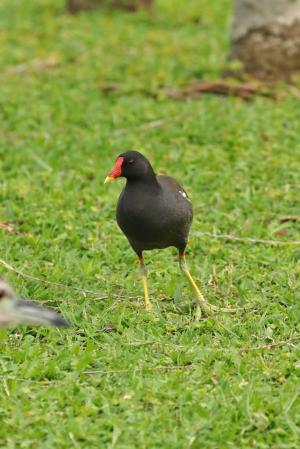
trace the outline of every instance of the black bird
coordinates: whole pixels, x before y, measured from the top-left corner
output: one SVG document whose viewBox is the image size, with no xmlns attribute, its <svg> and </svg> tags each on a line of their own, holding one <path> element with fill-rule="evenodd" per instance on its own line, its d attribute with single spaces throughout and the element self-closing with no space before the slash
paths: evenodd
<svg viewBox="0 0 300 449">
<path fill-rule="evenodd" d="M 200 318 L 203 313 L 207 314 L 214 310 L 214 307 L 207 303 L 198 288 L 188 269 L 185 258 L 185 249 L 187 244 L 188 236 L 193 217 L 192 204 L 183 188 L 171 177 L 163 175 L 156 175 L 149 161 L 140 153 L 136 151 L 130 151 L 122 154 L 117 158 L 113 169 L 105 180 L 105 184 L 119 177 L 125 177 L 127 181 L 118 201 L 116 214 L 117 222 L 139 259 L 140 267 L 143 283 L 146 309 L 150 310 L 152 305 L 149 299 L 146 272 L 142 251 L 173 246 L 178 248 L 180 268 L 187 279 L 195 295 L 196 303 L 196 319 Z"/>
<path fill-rule="evenodd" d="M 0 327 L 9 327 L 18 324 L 43 325 L 59 327 L 69 327 L 69 323 L 65 319 L 55 312 L 30 301 L 22 299 L 17 296 L 12 288 L 7 282 L 0 278 Z"/>
</svg>

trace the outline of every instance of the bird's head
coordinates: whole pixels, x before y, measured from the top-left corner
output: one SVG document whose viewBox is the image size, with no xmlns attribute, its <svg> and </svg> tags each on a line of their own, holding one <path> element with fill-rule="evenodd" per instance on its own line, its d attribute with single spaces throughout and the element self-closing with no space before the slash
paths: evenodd
<svg viewBox="0 0 300 449">
<path fill-rule="evenodd" d="M 3 280 L 5 279 L 0 278 L 0 327 L 4 326 L 7 324 L 11 323 L 13 315 L 12 312 L 14 310 L 17 298 L 13 290 L 8 283 Z"/>
<path fill-rule="evenodd" d="M 119 155 L 116 160 L 114 167 L 105 179 L 104 183 L 112 181 L 120 177 L 124 177 L 130 180 L 138 179 L 147 177 L 149 175 L 153 176 L 153 170 L 150 163 L 140 152 L 136 151 L 129 151 Z"/>
<path fill-rule="evenodd" d="M 17 324 L 38 324 L 49 325 L 58 327 L 69 326 L 69 324 L 66 320 L 56 313 L 35 303 L 18 297 L 12 288 L 4 279 L 0 278 L 0 327 L 4 327 L 13 326 Z"/>
</svg>

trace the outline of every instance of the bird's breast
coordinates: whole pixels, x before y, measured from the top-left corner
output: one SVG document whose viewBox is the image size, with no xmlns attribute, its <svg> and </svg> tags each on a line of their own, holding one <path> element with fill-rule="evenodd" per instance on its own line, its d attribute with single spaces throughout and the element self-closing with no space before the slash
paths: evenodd
<svg viewBox="0 0 300 449">
<path fill-rule="evenodd" d="M 151 205 L 146 201 L 141 202 L 139 201 L 122 201 L 122 199 L 118 202 L 117 213 L 117 223 L 126 235 L 132 237 L 143 236 L 151 234 L 156 234 L 163 225 L 163 210 L 158 215 L 157 213 L 153 214 L 153 209 L 151 209 Z"/>
<path fill-rule="evenodd" d="M 181 206 L 187 201 L 182 195 L 170 195 L 148 195 L 147 192 L 142 195 L 132 193 L 128 196 L 125 189 L 120 196 L 117 208 L 117 221 L 119 226 L 130 241 L 137 241 L 148 242 L 149 246 L 158 247 L 169 246 L 178 240 L 184 239 L 188 232 L 192 216 L 190 204 L 187 200 L 189 208 Z"/>
</svg>

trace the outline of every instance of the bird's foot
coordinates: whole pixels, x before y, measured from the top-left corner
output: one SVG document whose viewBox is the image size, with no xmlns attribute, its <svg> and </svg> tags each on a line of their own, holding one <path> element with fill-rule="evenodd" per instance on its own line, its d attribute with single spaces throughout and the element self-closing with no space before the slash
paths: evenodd
<svg viewBox="0 0 300 449">
<path fill-rule="evenodd" d="M 151 311 L 153 307 L 152 303 L 148 301 L 148 302 L 145 303 L 145 307 L 146 311 Z"/>
<path fill-rule="evenodd" d="M 211 304 L 206 301 L 202 301 L 200 304 L 202 311 L 205 315 L 212 315 L 220 311 L 218 307 Z"/>
<path fill-rule="evenodd" d="M 200 305 L 197 304 L 196 307 L 194 318 L 195 321 L 200 321 L 202 317 L 202 310 L 200 306 Z"/>
<path fill-rule="evenodd" d="M 227 313 L 232 314 L 237 313 L 239 309 L 221 308 L 211 304 L 206 301 L 201 301 L 198 306 L 198 303 L 197 306 L 197 312 L 195 313 L 199 314 L 199 310 L 206 316 L 210 316 L 214 315 L 218 313 Z M 201 319 L 201 314 L 200 317 Z"/>
<path fill-rule="evenodd" d="M 203 317 L 204 316 L 211 316 L 216 314 L 219 310 L 217 307 L 212 305 L 205 301 L 201 300 L 202 301 L 197 301 L 196 306 L 195 314 L 194 317 L 195 321 L 200 321 Z"/>
</svg>

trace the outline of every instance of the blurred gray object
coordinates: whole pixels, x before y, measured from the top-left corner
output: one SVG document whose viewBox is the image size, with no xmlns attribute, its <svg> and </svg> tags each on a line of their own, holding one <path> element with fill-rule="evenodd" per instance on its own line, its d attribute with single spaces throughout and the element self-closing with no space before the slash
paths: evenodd
<svg viewBox="0 0 300 449">
<path fill-rule="evenodd" d="M 68 327 L 69 323 L 61 316 L 57 313 L 34 302 L 22 299 L 17 296 L 12 288 L 4 279 L 0 278 L 0 327 L 10 327 L 18 324 L 41 325 L 60 327 Z"/>
<path fill-rule="evenodd" d="M 242 62 L 246 71 L 255 77 L 259 79 L 271 81 L 282 80 L 290 80 L 295 73 L 300 72 L 300 0 L 234 0 L 233 17 L 231 37 L 231 50 L 230 59 L 236 59 Z"/>
</svg>

